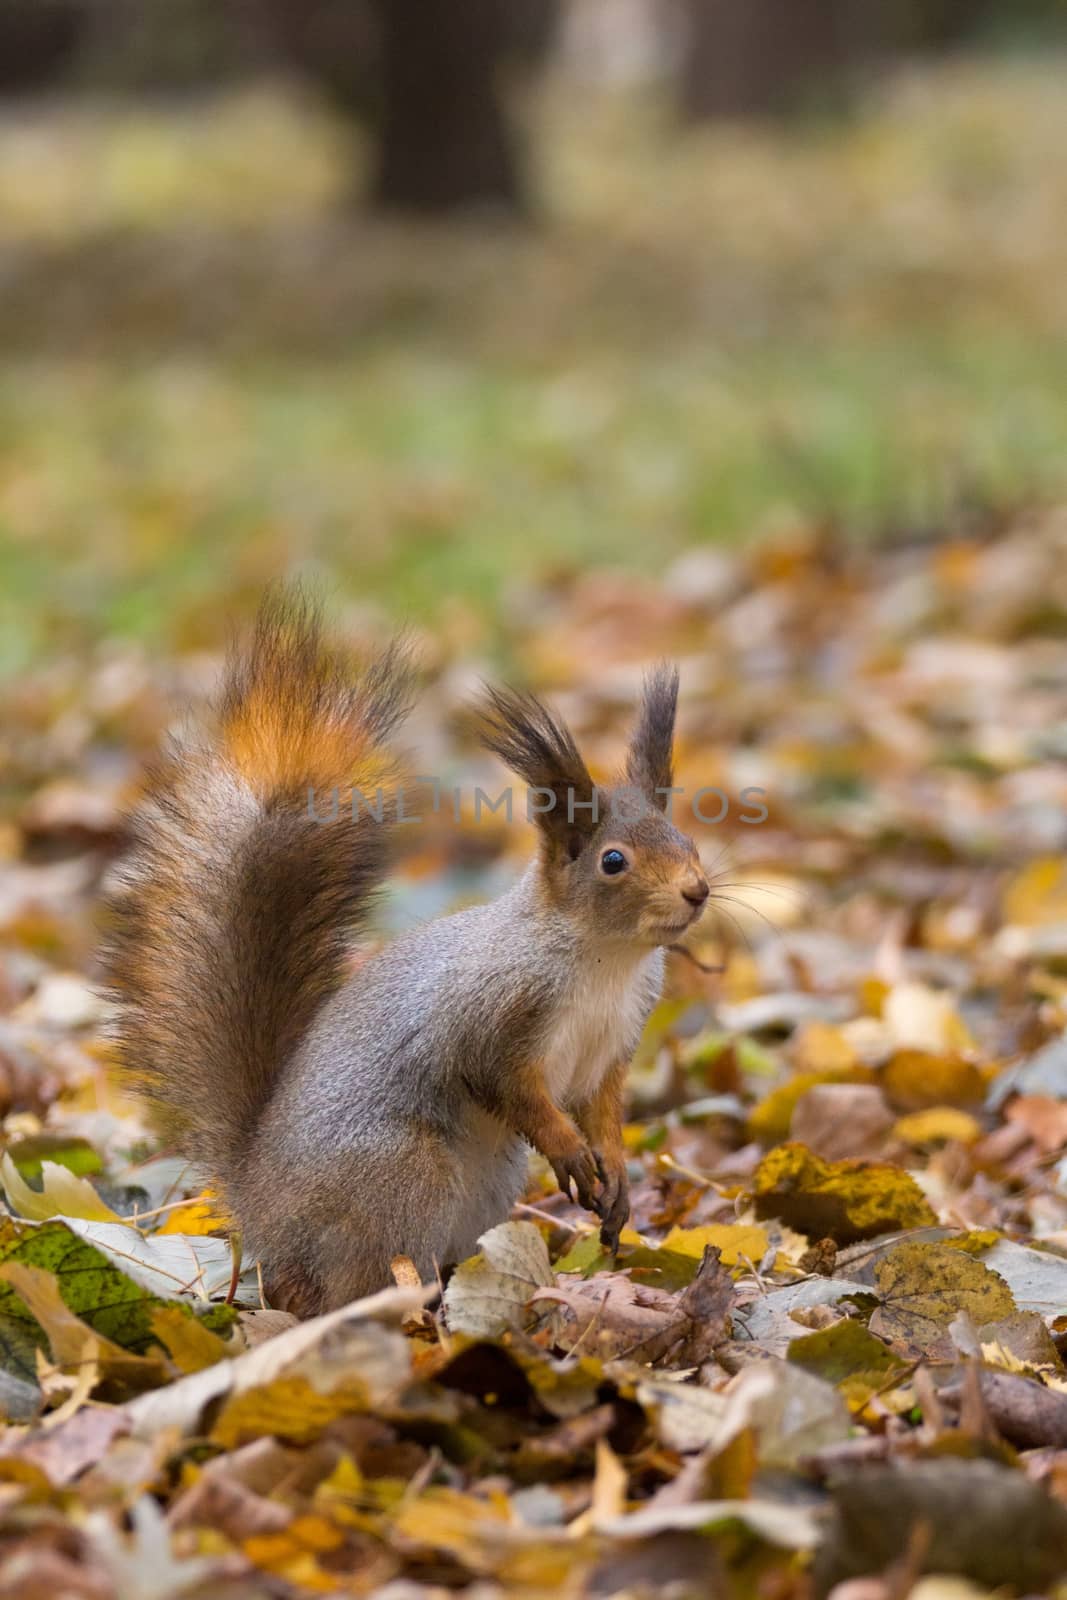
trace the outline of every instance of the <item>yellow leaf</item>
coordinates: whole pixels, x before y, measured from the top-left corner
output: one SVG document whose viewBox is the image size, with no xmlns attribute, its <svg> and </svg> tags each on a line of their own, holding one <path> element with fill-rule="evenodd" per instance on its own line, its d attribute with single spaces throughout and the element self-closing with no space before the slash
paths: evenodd
<svg viewBox="0 0 1067 1600">
<path fill-rule="evenodd" d="M 982 1359 L 987 1365 L 995 1366 L 1007 1371 L 1026 1375 L 1032 1370 L 1031 1365 L 1006 1348 L 997 1339 L 989 1342 L 981 1342 L 980 1347 Z"/>
<path fill-rule="evenodd" d="M 414 1545 L 447 1552 L 475 1571 L 491 1569 L 492 1561 L 486 1547 L 486 1534 L 499 1535 L 512 1521 L 505 1501 L 499 1498 L 487 1500 L 443 1486 L 432 1486 L 416 1497 L 402 1504 L 393 1523 L 393 1532 Z"/>
<path fill-rule="evenodd" d="M 871 1017 L 881 1019 L 883 1015 L 885 1002 L 890 990 L 889 985 L 877 977 L 870 976 L 862 980 L 858 988 L 858 997 L 861 1009 L 864 1014 Z"/>
<path fill-rule="evenodd" d="M 885 1091 L 891 1102 L 902 1110 L 921 1110 L 936 1106 L 977 1105 L 985 1099 L 986 1080 L 976 1065 L 958 1056 L 933 1054 L 918 1050 L 904 1049 L 896 1052 L 885 1068 L 882 1080 Z"/>
<path fill-rule="evenodd" d="M 10 1155 L 5 1153 L 0 1163 L 0 1178 L 10 1206 L 18 1215 L 34 1221 L 43 1221 L 59 1216 L 91 1221 L 119 1222 L 123 1220 L 101 1198 L 88 1180 L 74 1174 L 66 1167 L 46 1160 L 42 1162 L 42 1190 L 36 1191 L 23 1179 Z"/>
<path fill-rule="evenodd" d="M 754 1224 L 712 1224 L 688 1228 L 675 1225 L 663 1241 L 661 1248 L 701 1260 L 706 1246 L 718 1247 L 725 1266 L 743 1265 L 747 1261 L 758 1265 L 769 1248 L 769 1237 L 764 1229 Z"/>
<path fill-rule="evenodd" d="M 1004 1236 L 994 1229 L 974 1230 L 941 1241 L 946 1247 L 962 1250 L 971 1255 L 980 1255 L 995 1246 Z"/>
<path fill-rule="evenodd" d="M 849 1243 L 885 1232 L 934 1224 L 938 1220 L 912 1176 L 897 1166 L 853 1161 L 826 1162 L 802 1145 L 790 1142 L 766 1154 L 754 1174 L 755 1209 L 759 1217 L 776 1217 L 814 1238 L 830 1237 L 839 1243 Z"/>
<path fill-rule="evenodd" d="M 306 1443 L 316 1438 L 325 1426 L 339 1417 L 362 1409 L 368 1399 L 366 1389 L 355 1377 L 327 1395 L 322 1393 L 301 1375 L 276 1378 L 270 1383 L 231 1396 L 225 1403 L 211 1431 L 210 1439 L 226 1451 L 255 1438 L 272 1435 L 294 1443 Z"/>
<path fill-rule="evenodd" d="M 216 1209 L 213 1200 L 194 1200 L 171 1210 L 162 1225 L 156 1230 L 159 1234 L 209 1235 L 224 1229 L 229 1220 Z"/>
<path fill-rule="evenodd" d="M 246 1557 L 260 1570 L 285 1579 L 294 1586 L 333 1594 L 337 1592 L 336 1575 L 323 1570 L 315 1558 L 341 1547 L 345 1537 L 341 1530 L 322 1516 L 312 1513 L 295 1518 L 283 1531 L 250 1536 L 242 1542 L 241 1548 Z"/>
<path fill-rule="evenodd" d="M 197 1318 L 189 1315 L 185 1306 L 161 1306 L 153 1311 L 151 1318 L 152 1332 L 163 1345 L 180 1371 L 184 1374 L 200 1371 L 229 1356 L 231 1352 L 225 1341 Z"/>
<path fill-rule="evenodd" d="M 875 1275 L 882 1302 L 870 1319 L 870 1330 L 910 1358 L 947 1351 L 950 1343 L 946 1334 L 950 1323 L 961 1312 L 966 1312 L 977 1327 L 1011 1315 L 1016 1310 L 1012 1294 L 1002 1278 L 963 1250 L 953 1249 L 937 1242 L 905 1242 L 895 1247 L 876 1265 Z"/>
<path fill-rule="evenodd" d="M 319 1482 L 314 1491 L 314 1499 L 329 1504 L 332 1513 L 334 1500 L 353 1501 L 365 1498 L 367 1491 L 367 1480 L 357 1464 L 350 1455 L 341 1456 L 331 1473 Z"/>
<path fill-rule="evenodd" d="M 941 1142 L 956 1141 L 969 1145 L 977 1141 L 982 1132 L 981 1125 L 973 1115 L 953 1107 L 935 1106 L 928 1109 L 913 1112 L 900 1118 L 893 1131 L 895 1137 L 914 1147 Z"/>
<path fill-rule="evenodd" d="M 792 1057 L 797 1069 L 802 1072 L 837 1074 L 846 1072 L 857 1064 L 855 1051 L 840 1028 L 822 1021 L 813 1021 L 803 1025 L 795 1035 L 792 1046 Z"/>
<path fill-rule="evenodd" d="M 593 1522 L 622 1515 L 626 1508 L 628 1480 L 627 1470 L 606 1440 L 602 1438 L 596 1441 L 596 1461 L 591 1503 L 588 1514 Z"/>
<path fill-rule="evenodd" d="M 1067 923 L 1067 862 L 1062 857 L 1038 858 L 1027 864 L 1009 883 L 1003 893 L 1002 912 L 1004 923 L 1031 927 Z"/>
</svg>

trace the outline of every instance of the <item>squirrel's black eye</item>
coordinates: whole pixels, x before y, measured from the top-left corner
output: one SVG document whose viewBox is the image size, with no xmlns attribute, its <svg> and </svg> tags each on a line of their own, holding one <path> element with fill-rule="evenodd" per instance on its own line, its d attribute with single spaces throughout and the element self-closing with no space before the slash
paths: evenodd
<svg viewBox="0 0 1067 1600">
<path fill-rule="evenodd" d="M 628 864 L 624 853 L 617 849 L 608 849 L 603 853 L 600 863 L 601 869 L 606 875 L 611 876 L 617 875 L 625 870 Z"/>
</svg>

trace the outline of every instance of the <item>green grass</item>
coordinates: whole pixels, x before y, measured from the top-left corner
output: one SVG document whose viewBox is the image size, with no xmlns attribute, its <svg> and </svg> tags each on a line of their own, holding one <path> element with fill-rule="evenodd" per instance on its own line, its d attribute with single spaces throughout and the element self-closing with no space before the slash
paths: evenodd
<svg viewBox="0 0 1067 1600">
<path fill-rule="evenodd" d="M 500 648 L 515 593 L 541 577 L 602 562 L 654 572 L 687 547 L 830 518 L 855 537 L 945 527 L 1067 491 L 1067 242 L 1054 220 L 1067 212 L 1067 179 L 1048 153 L 1067 139 L 1061 63 L 977 65 L 899 82 L 854 123 L 778 134 L 729 129 L 683 140 L 651 102 L 606 100 L 590 109 L 557 92 L 541 111 L 545 223 L 524 233 L 384 227 L 338 210 L 348 162 L 337 127 L 278 93 L 224 100 L 205 111 L 54 110 L 0 138 L 0 223 L 12 236 L 0 335 L 9 354 L 0 381 L 0 671 L 122 632 L 157 643 L 215 641 L 227 613 L 279 570 L 309 569 L 373 606 Z"/>
</svg>

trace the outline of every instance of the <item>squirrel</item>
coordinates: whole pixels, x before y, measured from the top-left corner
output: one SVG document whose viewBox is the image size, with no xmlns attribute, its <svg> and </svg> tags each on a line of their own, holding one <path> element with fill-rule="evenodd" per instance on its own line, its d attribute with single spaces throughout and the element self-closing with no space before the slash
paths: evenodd
<svg viewBox="0 0 1067 1600">
<path fill-rule="evenodd" d="M 110 890 L 105 973 L 116 1006 L 118 1059 L 167 1136 L 213 1183 L 246 1251 L 260 1260 L 270 1303 L 309 1316 L 389 1285 L 394 1258 L 410 1257 L 424 1281 L 471 1254 L 481 1233 L 507 1218 L 525 1183 L 528 1144 L 545 1156 L 561 1188 L 601 1218 L 603 1245 L 614 1252 L 630 1210 L 621 1116 L 628 1062 L 662 986 L 665 952 L 700 915 L 710 890 L 692 840 L 668 820 L 678 670 L 662 664 L 647 675 L 621 788 L 597 788 L 567 726 L 533 694 L 489 688 L 478 728 L 482 743 L 540 795 L 538 852 L 520 879 L 498 899 L 427 923 L 353 959 L 385 871 L 400 770 L 389 740 L 411 705 L 413 673 L 404 645 L 393 644 L 360 671 L 325 638 L 319 607 L 298 591 L 270 592 L 248 637 L 231 650 L 221 689 L 206 718 L 165 744 L 128 819 L 128 850 Z M 311 799 L 337 791 L 336 816 L 319 817 Z M 378 811 L 349 801 L 378 794 Z"/>
</svg>

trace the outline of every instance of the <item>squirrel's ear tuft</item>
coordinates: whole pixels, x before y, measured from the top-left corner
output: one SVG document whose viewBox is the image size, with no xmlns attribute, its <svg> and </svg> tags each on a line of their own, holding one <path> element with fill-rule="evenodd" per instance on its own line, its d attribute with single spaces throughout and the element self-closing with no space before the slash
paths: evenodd
<svg viewBox="0 0 1067 1600">
<path fill-rule="evenodd" d="M 484 746 L 493 752 L 533 790 L 542 791 L 532 802 L 532 810 L 543 833 L 572 859 L 578 852 L 574 846 L 597 827 L 602 800 L 569 729 L 535 695 L 488 686 L 479 721 L 479 736 Z"/>
<path fill-rule="evenodd" d="M 631 738 L 626 765 L 627 782 L 639 789 L 662 810 L 667 806 L 668 794 L 655 792 L 670 790 L 673 780 L 672 748 L 679 684 L 678 668 L 664 661 L 651 670 L 645 678 L 640 712 Z"/>
</svg>

